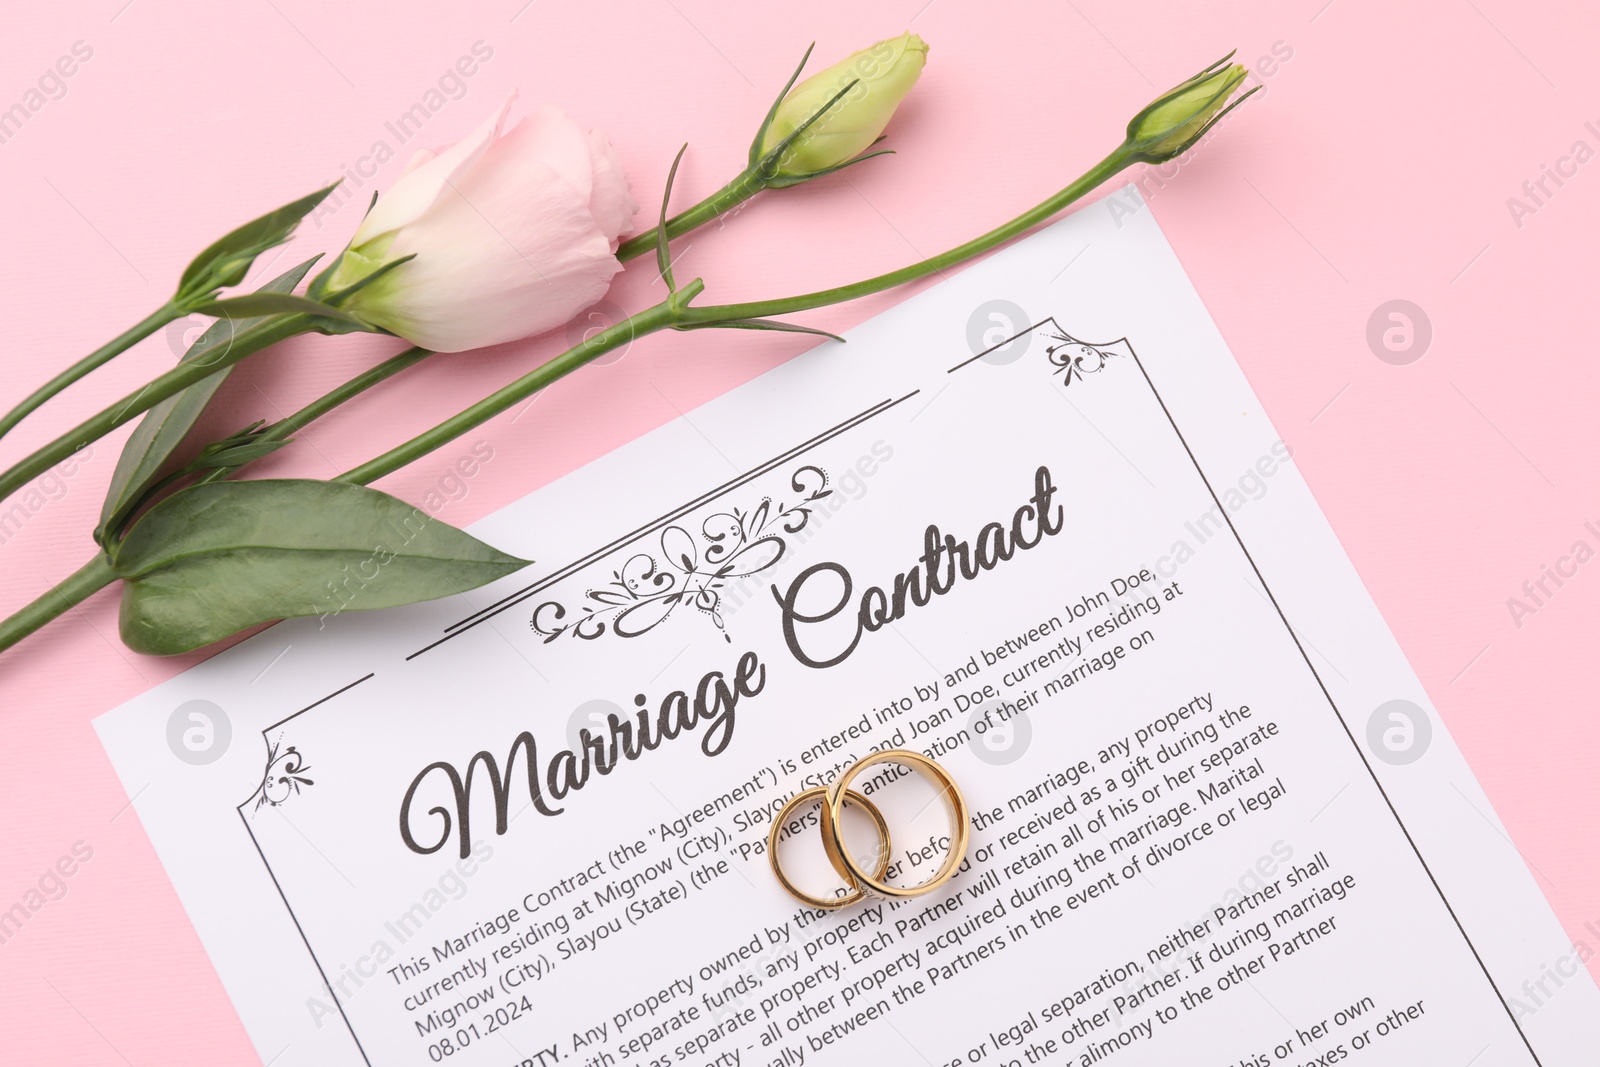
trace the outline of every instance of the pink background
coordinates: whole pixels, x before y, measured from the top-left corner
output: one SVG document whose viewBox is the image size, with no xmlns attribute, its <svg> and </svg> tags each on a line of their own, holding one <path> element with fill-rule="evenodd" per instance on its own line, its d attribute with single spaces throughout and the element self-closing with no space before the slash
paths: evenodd
<svg viewBox="0 0 1600 1067">
<path fill-rule="evenodd" d="M 1593 641 L 1600 623 L 1600 562 L 1583 567 L 1517 627 L 1506 602 L 1581 539 L 1600 549 L 1600 469 L 1595 465 L 1594 234 L 1600 231 L 1600 162 L 1576 168 L 1535 205 L 1521 190 L 1583 141 L 1600 150 L 1597 11 L 1591 3 L 1496 0 L 1246 0 L 1227 4 L 819 0 L 803 5 L 694 0 L 577 4 L 522 0 L 342 4 L 272 0 L 181 7 L 152 0 L 26 6 L 0 38 L 0 110 L 82 40 L 93 54 L 0 150 L 0 192 L 9 208 L 0 283 L 7 295 L 4 405 L 159 304 L 190 255 L 227 228 L 358 166 L 387 128 L 480 40 L 494 55 L 428 123 L 421 142 L 453 141 L 516 87 L 526 102 L 552 98 L 617 142 L 642 201 L 652 205 L 677 145 L 692 142 L 678 185 L 684 205 L 735 174 L 760 113 L 812 37 L 824 62 L 910 26 L 932 45 L 926 76 L 890 132 L 899 154 L 804 189 L 772 194 L 682 248 L 678 277 L 705 276 L 714 300 L 795 292 L 865 276 L 944 249 L 1040 200 L 1114 146 L 1129 115 L 1153 95 L 1236 45 L 1267 88 L 1169 180 L 1145 185 L 1155 213 L 1506 825 L 1509 841 L 1481 819 L 1485 863 L 1526 861 L 1574 940 L 1600 948 L 1600 740 Z M 254 1062 L 252 1049 L 90 726 L 92 718 L 195 661 L 140 658 L 118 643 L 111 591 L 0 659 L 0 911 L 81 841 L 93 855 L 0 951 L 1 1061 L 115 1064 Z M 794 338 L 692 334 L 651 337 L 383 483 L 387 490 L 419 500 L 473 440 L 490 441 L 497 455 L 442 517 L 466 523 L 804 349 Z M 331 476 L 458 409 L 564 345 L 559 334 L 533 343 L 432 360 L 315 427 L 271 471 Z M 0 548 L 0 608 L 12 611 L 81 563 L 123 435 L 104 440 Z M 218 431 L 281 415 L 397 346 L 369 339 L 295 343 L 234 376 Z M 170 365 L 175 354 L 157 335 L 0 445 L 5 464 Z M 1366 341 L 1368 316 L 1391 299 L 1415 301 L 1433 324 L 1432 347 L 1409 366 L 1380 362 Z M 305 230 L 276 268 L 346 240 L 361 208 L 351 205 Z M 841 330 L 895 302 L 897 294 L 812 314 L 810 322 Z M 631 309 L 657 299 L 651 268 L 637 263 L 610 298 Z M 355 206 L 396 176 L 410 145 L 351 198 Z M 1538 209 L 1512 217 L 1514 195 Z"/>
</svg>

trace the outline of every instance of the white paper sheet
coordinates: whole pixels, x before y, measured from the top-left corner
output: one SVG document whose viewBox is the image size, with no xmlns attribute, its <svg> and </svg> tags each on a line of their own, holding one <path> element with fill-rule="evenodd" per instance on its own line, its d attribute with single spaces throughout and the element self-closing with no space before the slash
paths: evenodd
<svg viewBox="0 0 1600 1067">
<path fill-rule="evenodd" d="M 867 323 L 485 519 L 475 533 L 538 564 L 472 595 L 383 613 L 339 612 L 277 626 L 97 720 L 102 739 L 261 1056 L 278 1067 L 302 1064 L 845 1064 L 1299 1064 L 1578 1065 L 1596 1061 L 1600 1000 L 1147 210 L 1115 212 L 1095 205 Z M 826 914 L 798 907 L 771 877 L 764 842 L 776 806 L 872 749 L 909 746 L 931 754 L 956 778 L 975 813 L 968 865 L 943 892 Z M 939 864 L 947 816 L 921 779 L 883 776 L 872 794 L 891 823 L 896 877 L 914 883 Z M 674 734 L 583 777 L 586 740 L 634 719 L 637 693 L 653 732 L 666 705 Z M 813 807 L 779 851 L 806 884 L 827 887 Z M 380 565 L 330 576 L 331 606 L 384 579 Z"/>
</svg>

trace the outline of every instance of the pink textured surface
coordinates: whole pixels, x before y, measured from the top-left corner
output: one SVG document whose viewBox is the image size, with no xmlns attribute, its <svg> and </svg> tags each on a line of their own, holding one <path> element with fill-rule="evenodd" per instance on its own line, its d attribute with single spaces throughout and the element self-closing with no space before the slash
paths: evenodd
<svg viewBox="0 0 1600 1067">
<path fill-rule="evenodd" d="M 1146 184 L 1157 216 L 1516 843 L 1491 836 L 1484 862 L 1527 862 L 1573 938 L 1593 946 L 1600 917 L 1600 742 L 1593 635 L 1600 629 L 1600 564 L 1581 567 L 1516 626 L 1506 601 L 1581 540 L 1600 549 L 1600 476 L 1594 462 L 1593 235 L 1600 226 L 1600 163 L 1562 162 L 1580 141 L 1600 150 L 1598 10 L 1584 2 L 1301 0 L 1196 4 L 817 0 L 802 7 L 701 0 L 568 4 L 523 0 L 338 4 L 263 0 L 186 10 L 145 0 L 101 0 L 16 10 L 0 43 L 0 110 L 21 101 L 60 56 L 93 50 L 0 148 L 0 190 L 9 209 L 0 283 L 8 295 L 3 405 L 157 305 L 192 252 L 240 220 L 347 171 L 365 185 L 347 207 L 305 231 L 279 264 L 343 244 L 370 190 L 395 177 L 409 152 L 388 127 L 480 40 L 494 53 L 429 120 L 418 142 L 453 141 L 515 86 L 528 102 L 550 98 L 613 136 L 647 205 L 682 139 L 692 142 L 678 185 L 684 203 L 733 175 L 761 111 L 809 39 L 829 58 L 911 26 L 932 45 L 927 75 L 892 132 L 898 154 L 812 187 L 769 196 L 683 248 L 679 277 L 705 276 L 714 298 L 783 294 L 848 280 L 941 250 L 1034 203 L 1101 156 L 1144 100 L 1236 44 L 1268 88 L 1171 179 Z M 254 1062 L 254 1054 L 89 724 L 94 716 L 193 663 L 140 658 L 117 644 L 111 593 L 0 658 L 0 910 L 21 899 L 62 856 L 93 852 L 0 951 L 1 1062 L 113 1064 Z M 472 520 L 802 350 L 793 338 L 654 336 L 386 482 L 386 489 L 419 500 L 473 440 L 489 440 L 496 455 L 443 517 Z M 381 388 L 313 430 L 271 470 L 328 476 L 454 411 L 563 345 L 560 336 L 471 356 L 442 357 Z M 44 493 L 0 547 L 0 608 L 10 611 L 83 562 L 120 433 Z M 286 412 L 396 346 L 378 340 L 311 340 L 236 374 L 219 429 Z M 171 364 L 173 352 L 158 335 L 0 444 L 5 463 Z M 1366 343 L 1368 316 L 1392 298 L 1420 304 L 1434 327 L 1430 350 L 1409 366 L 1381 362 Z M 892 295 L 814 314 L 816 324 L 842 330 L 899 299 Z M 655 300 L 650 268 L 636 264 L 611 295 L 624 308 Z M 1521 188 L 1547 165 L 1565 172 L 1532 201 Z M 397 156 L 372 170 L 378 141 Z"/>
</svg>

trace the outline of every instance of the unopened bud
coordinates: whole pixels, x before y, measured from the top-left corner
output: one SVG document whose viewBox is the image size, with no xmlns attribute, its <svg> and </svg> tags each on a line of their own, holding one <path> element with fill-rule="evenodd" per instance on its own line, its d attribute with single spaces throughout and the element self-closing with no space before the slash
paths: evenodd
<svg viewBox="0 0 1600 1067">
<path fill-rule="evenodd" d="M 800 82 L 778 105 L 759 142 L 755 157 L 768 155 L 802 127 L 806 127 L 782 151 L 770 173 L 774 185 L 791 184 L 847 164 L 871 146 L 883 132 L 894 113 L 916 83 L 925 63 L 927 46 L 918 35 L 907 33 L 864 49 Z"/>
<path fill-rule="evenodd" d="M 1230 54 L 1155 100 L 1135 116 L 1127 127 L 1127 145 L 1134 160 L 1150 163 L 1161 163 L 1176 157 L 1193 145 L 1225 112 L 1256 90 L 1251 90 L 1229 104 L 1230 98 L 1248 74 L 1242 65 L 1228 63 L 1234 53 Z"/>
</svg>

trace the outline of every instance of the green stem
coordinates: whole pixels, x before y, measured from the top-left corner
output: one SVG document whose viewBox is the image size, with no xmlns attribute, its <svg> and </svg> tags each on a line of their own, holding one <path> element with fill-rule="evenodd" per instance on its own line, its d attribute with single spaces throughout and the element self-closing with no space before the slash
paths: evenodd
<svg viewBox="0 0 1600 1067">
<path fill-rule="evenodd" d="M 1059 193 L 1012 220 L 980 236 L 926 260 L 859 282 L 787 298 L 685 309 L 685 325 L 711 326 L 731 320 L 771 317 L 848 301 L 879 292 L 928 276 L 982 254 L 1034 228 L 1082 197 L 1134 162 L 1127 145 L 1123 144 Z"/>
<path fill-rule="evenodd" d="M 399 353 L 346 381 L 292 414 L 262 429 L 255 437 L 261 441 L 277 441 L 284 440 L 366 390 L 434 354 L 430 350 L 414 347 Z M 213 468 L 197 480 L 196 484 L 204 484 L 225 478 L 242 468 L 243 464 L 233 467 Z"/>
<path fill-rule="evenodd" d="M 138 323 L 55 376 L 24 399 L 0 419 L 0 437 L 6 435 L 28 415 L 66 388 L 184 314 L 183 310 L 172 303 L 168 302 Z"/>
<path fill-rule="evenodd" d="M 275 441 L 286 437 L 333 410 L 373 386 L 418 363 L 434 353 L 430 350 L 414 346 L 399 353 L 359 374 L 282 420 L 266 428 L 263 432 L 264 437 Z"/>
<path fill-rule="evenodd" d="M 669 239 L 678 237 L 720 216 L 759 193 L 766 186 L 752 168 L 747 169 L 719 190 L 692 207 L 668 220 L 667 229 Z M 616 255 L 623 262 L 654 252 L 658 234 L 652 229 L 626 240 L 619 246 Z"/>
<path fill-rule="evenodd" d="M 42 626 L 80 604 L 94 593 L 110 584 L 116 577 L 104 553 L 97 553 L 91 560 L 45 594 L 0 623 L 0 651 L 7 649 Z"/>
<path fill-rule="evenodd" d="M 310 329 L 314 316 L 296 313 L 263 319 L 241 330 L 228 347 L 210 359 L 180 364 L 67 432 L 7 470 L 0 474 L 0 501 L 4 499 L 55 464 L 183 389 L 279 341 Z"/>
<path fill-rule="evenodd" d="M 645 335 L 675 324 L 681 318 L 685 302 L 701 290 L 698 279 L 664 301 L 591 337 L 424 433 L 339 476 L 338 481 L 367 484 L 392 472 L 449 442 L 521 402 L 553 382 L 601 355 Z"/>
<path fill-rule="evenodd" d="M 702 328 L 814 308 L 879 292 L 930 275 L 990 250 L 1044 222 L 1134 162 L 1126 144 L 1121 146 L 1059 193 L 1002 226 L 930 259 L 857 283 L 794 297 L 732 305 L 692 308 L 687 302 L 703 288 L 698 279 L 660 303 L 603 331 L 435 427 L 335 479 L 365 485 L 396 470 L 464 434 L 606 352 L 663 328 Z"/>
</svg>

